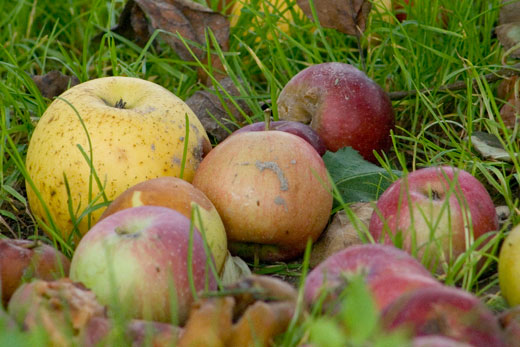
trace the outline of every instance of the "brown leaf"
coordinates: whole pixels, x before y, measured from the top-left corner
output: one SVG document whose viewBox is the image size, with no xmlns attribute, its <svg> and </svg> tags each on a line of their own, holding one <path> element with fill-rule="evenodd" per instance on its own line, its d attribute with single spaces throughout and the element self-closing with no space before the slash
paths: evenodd
<svg viewBox="0 0 520 347">
<path fill-rule="evenodd" d="M 314 267 L 333 254 L 352 245 L 361 244 L 362 240 L 360 239 L 355 225 L 351 222 L 349 218 L 343 210 L 341 210 L 334 215 L 331 223 L 318 240 L 313 247 L 310 259 L 310 266 Z M 368 226 L 373 210 L 372 203 L 355 203 L 350 206 L 351 211 L 360 219 L 358 220 Z"/>
<path fill-rule="evenodd" d="M 502 6 L 499 13 L 499 25 L 520 21 L 520 1 L 502 0 Z"/>
<path fill-rule="evenodd" d="M 207 63 L 205 50 L 194 45 L 190 45 L 190 41 L 206 48 L 206 30 L 211 29 L 222 50 L 228 50 L 229 28 L 229 23 L 223 15 L 190 0 L 129 0 L 126 5 L 121 15 L 118 25 L 111 30 L 135 41 L 142 46 L 149 40 L 153 32 L 159 29 L 173 34 L 160 33 L 161 37 L 167 42 L 182 59 L 192 61 L 193 57 L 189 50 L 177 35 L 178 34 L 186 41 L 197 58 Z M 212 64 L 214 68 L 221 69 L 222 65 L 217 57 L 212 57 Z"/>
<path fill-rule="evenodd" d="M 188 105 L 195 113 L 203 125 L 206 131 L 214 137 L 219 142 L 225 139 L 229 134 L 219 123 L 219 122 L 231 131 L 238 129 L 238 126 L 232 121 L 233 117 L 240 125 L 244 121 L 244 117 L 225 94 L 224 89 L 236 101 L 238 105 L 247 115 L 251 115 L 252 112 L 245 101 L 240 99 L 240 93 L 233 81 L 229 78 L 225 78 L 220 81 L 222 88 L 218 88 L 220 94 L 228 109 L 231 112 L 231 116 L 222 103 L 221 100 L 213 87 L 206 91 L 198 91 L 186 101 Z"/>
<path fill-rule="evenodd" d="M 364 32 L 367 18 L 372 6 L 371 2 L 367 0 L 315 0 L 314 3 L 319 21 L 323 27 L 332 28 L 347 34 L 357 36 L 362 32 Z M 312 19 L 312 14 L 309 2 L 308 0 L 297 0 L 297 4 L 301 7 L 306 16 Z"/>
<path fill-rule="evenodd" d="M 520 122 L 520 99 L 513 97 L 508 100 L 508 102 L 501 107 L 500 112 L 501 117 L 505 125 L 510 128 L 514 128 L 516 123 Z"/>
<path fill-rule="evenodd" d="M 71 87 L 80 83 L 79 79 L 75 76 L 69 76 L 65 75 L 58 71 L 54 70 L 44 75 L 36 75 L 30 76 L 40 91 L 43 96 L 47 98 L 54 98 L 54 97 L 62 94 L 66 90 Z"/>
<path fill-rule="evenodd" d="M 495 30 L 498 38 L 500 42 L 503 46 L 506 51 L 510 50 L 513 47 L 520 43 L 520 21 L 499 25 Z M 513 50 L 509 55 L 514 58 L 520 58 L 520 48 Z"/>
<path fill-rule="evenodd" d="M 471 136 L 471 140 L 474 148 L 485 158 L 489 159 L 493 159 L 503 161 L 511 161 L 512 159 L 510 155 L 504 148 L 497 137 L 492 134 L 480 131 L 474 131 Z"/>
</svg>

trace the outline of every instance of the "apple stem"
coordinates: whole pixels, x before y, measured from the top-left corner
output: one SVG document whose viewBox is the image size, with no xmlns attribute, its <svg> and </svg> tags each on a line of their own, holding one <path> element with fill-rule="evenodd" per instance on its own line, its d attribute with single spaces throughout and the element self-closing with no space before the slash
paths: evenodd
<svg viewBox="0 0 520 347">
<path fill-rule="evenodd" d="M 120 100 L 116 102 L 115 106 L 113 106 L 120 109 L 124 109 L 125 108 L 127 103 L 121 98 L 120 99 Z"/>
<path fill-rule="evenodd" d="M 270 113 L 271 113 L 269 108 L 265 110 L 264 111 L 264 115 L 265 127 L 265 131 L 271 130 L 270 129 Z"/>
</svg>

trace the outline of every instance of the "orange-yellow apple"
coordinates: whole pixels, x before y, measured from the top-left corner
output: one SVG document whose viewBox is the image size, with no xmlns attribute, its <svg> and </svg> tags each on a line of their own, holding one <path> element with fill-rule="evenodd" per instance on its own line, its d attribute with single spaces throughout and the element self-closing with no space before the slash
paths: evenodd
<svg viewBox="0 0 520 347">
<path fill-rule="evenodd" d="M 228 138 L 215 147 L 204 159 L 195 174 L 193 184 L 211 200 L 217 209 L 224 223 L 228 237 L 229 250 L 233 253 L 250 258 L 256 254 L 259 258 L 272 261 L 297 257 L 303 252 L 308 239 L 316 240 L 327 224 L 332 205 L 332 200 L 326 168 L 321 157 L 309 143 L 298 136 L 286 132 L 274 131 L 246 132 L 237 134 Z"/>
<path fill-rule="evenodd" d="M 499 256 L 498 269 L 499 283 L 502 295 L 511 306 L 520 305 L 520 225 L 516 225 L 509 233 L 502 244 Z"/>
<path fill-rule="evenodd" d="M 34 216 L 49 222 L 44 203 L 64 238 L 69 235 L 74 226 L 70 216 L 65 175 L 70 189 L 71 209 L 78 218 L 92 201 L 98 197 L 94 204 L 102 203 L 104 199 L 98 196 L 100 190 L 93 176 L 93 167 L 108 200 L 112 200 L 132 185 L 145 180 L 162 176 L 180 176 L 185 144 L 187 140 L 187 150 L 183 178 L 190 181 L 205 153 L 212 148 L 203 126 L 190 108 L 179 98 L 168 90 L 156 84 L 142 79 L 126 77 L 105 77 L 84 82 L 69 89 L 52 102 L 40 119 L 29 142 L 26 164 L 28 174 L 41 196 L 42 202 L 37 196 L 31 184 L 26 184 L 29 204 Z M 79 222 L 79 231 L 84 234 L 88 228 L 87 217 Z M 104 209 L 100 208 L 92 213 L 92 226 Z M 93 164 L 87 162 L 79 147 L 80 146 Z M 186 138 L 186 116 L 189 121 L 189 132 Z"/>
<path fill-rule="evenodd" d="M 206 254 L 202 237 L 195 227 L 191 233 L 191 224 L 189 219 L 180 213 L 169 208 L 157 206 L 140 206 L 122 210 L 111 215 L 96 224 L 81 240 L 72 258 L 70 270 L 70 278 L 83 284 L 94 292 L 101 303 L 106 305 L 111 309 L 118 309 L 129 318 L 155 320 L 165 322 L 176 320 L 182 324 L 187 318 L 190 306 L 194 299 L 193 291 L 216 290 L 216 280 L 210 269 L 211 256 Z"/>
<path fill-rule="evenodd" d="M 227 253 L 227 240 L 224 226 L 220 217 L 216 209 L 209 199 L 198 189 L 191 184 L 179 178 L 168 176 L 164 176 L 139 183 L 131 187 L 121 194 L 109 205 L 100 218 L 101 220 L 114 213 L 123 209 L 145 205 L 163 206 L 176 210 L 188 218 L 191 218 L 192 210 L 196 205 L 200 214 L 200 221 L 196 213 L 194 215 L 194 224 L 197 229 L 204 233 L 209 246 L 212 252 L 218 271 L 222 269 Z"/>
</svg>

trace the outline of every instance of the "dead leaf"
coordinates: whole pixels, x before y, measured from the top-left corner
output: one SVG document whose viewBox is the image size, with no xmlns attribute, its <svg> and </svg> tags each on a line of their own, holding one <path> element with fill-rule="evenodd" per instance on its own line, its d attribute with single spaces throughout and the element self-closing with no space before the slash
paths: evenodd
<svg viewBox="0 0 520 347">
<path fill-rule="evenodd" d="M 506 51 L 508 51 L 512 48 L 516 46 L 520 43 L 520 21 L 499 25 L 495 30 L 498 38 L 500 42 Z M 520 48 L 517 48 L 507 55 L 514 58 L 520 58 Z"/>
<path fill-rule="evenodd" d="M 233 256 L 228 252 L 221 277 L 221 283 L 224 285 L 230 285 L 235 283 L 241 279 L 250 276 L 252 273 L 246 262 L 237 256 Z"/>
<path fill-rule="evenodd" d="M 206 131 L 210 134 L 219 142 L 223 141 L 230 133 L 221 126 L 223 125 L 231 131 L 235 131 L 238 127 L 232 119 L 234 118 L 240 126 L 245 119 L 227 96 L 224 90 L 235 100 L 240 109 L 248 115 L 253 114 L 245 101 L 240 99 L 240 93 L 232 79 L 226 78 L 220 80 L 221 88 L 219 86 L 218 90 L 227 108 L 231 114 L 230 115 L 213 87 L 206 91 L 196 91 L 186 102 L 197 116 L 203 125 Z"/>
<path fill-rule="evenodd" d="M 510 155 L 504 148 L 498 139 L 495 135 L 479 131 L 477 131 L 472 133 L 471 140 L 473 145 L 476 150 L 485 158 L 498 160 L 503 161 L 510 161 L 512 160 Z"/>
<path fill-rule="evenodd" d="M 520 1 L 502 0 L 502 6 L 499 13 L 499 25 L 520 21 Z"/>
<path fill-rule="evenodd" d="M 173 34 L 161 33 L 160 35 L 177 54 L 184 60 L 191 61 L 195 60 L 190 51 L 179 37 L 178 34 L 187 42 L 194 55 L 204 63 L 208 63 L 205 50 L 197 46 L 206 47 L 206 29 L 211 29 L 222 50 L 226 51 L 228 47 L 229 31 L 229 23 L 225 16 L 202 5 L 189 0 L 129 0 L 123 11 L 117 26 L 111 30 L 127 38 L 134 40 L 141 45 L 147 42 L 155 30 L 162 30 Z M 217 57 L 213 56 L 211 60 L 212 66 L 216 69 L 222 69 L 222 64 Z"/>
<path fill-rule="evenodd" d="M 365 30 L 366 20 L 371 9 L 372 5 L 371 1 L 365 0 L 315 0 L 314 4 L 319 21 L 323 27 L 332 28 L 347 34 L 357 36 Z M 297 3 L 309 19 L 313 19 L 310 5 L 308 0 L 297 0 Z"/>
<path fill-rule="evenodd" d="M 500 112 L 501 117 L 505 125 L 510 128 L 514 128 L 516 123 L 520 122 L 520 99 L 514 97 L 510 99 L 509 98 L 508 102 L 501 107 Z"/>
<path fill-rule="evenodd" d="M 511 76 L 511 77 L 503 79 L 498 86 L 497 91 L 497 98 L 504 101 L 509 99 L 514 96 L 515 84 L 517 83 L 518 77 L 519 76 Z"/>
<path fill-rule="evenodd" d="M 314 245 L 311 253 L 310 262 L 310 266 L 314 267 L 333 254 L 352 245 L 363 243 L 358 234 L 356 227 L 342 209 L 334 215 L 332 221 Z M 360 222 L 368 226 L 373 210 L 372 203 L 355 203 L 349 206 L 351 210 L 356 215 Z"/>
<path fill-rule="evenodd" d="M 40 91 L 43 96 L 50 99 L 60 95 L 69 88 L 76 85 L 80 83 L 79 79 L 75 76 L 69 76 L 65 75 L 58 71 L 54 70 L 44 75 L 36 75 L 30 76 Z"/>
</svg>

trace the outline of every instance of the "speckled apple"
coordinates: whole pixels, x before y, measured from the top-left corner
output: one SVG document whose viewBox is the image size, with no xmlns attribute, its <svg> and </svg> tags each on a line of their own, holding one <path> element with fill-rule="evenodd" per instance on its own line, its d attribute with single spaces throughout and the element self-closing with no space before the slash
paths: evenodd
<svg viewBox="0 0 520 347">
<path fill-rule="evenodd" d="M 486 233 L 498 230 L 498 219 L 493 201 L 482 183 L 466 171 L 447 166 L 425 168 L 414 171 L 390 185 L 378 200 L 369 225 L 369 230 L 375 239 L 390 244 L 395 241 L 402 244 L 403 249 L 418 256 L 430 268 L 439 268 L 440 264 L 453 261 L 466 250 L 466 246 Z"/>
<path fill-rule="evenodd" d="M 82 238 L 72 258 L 70 272 L 70 279 L 81 282 L 95 293 L 100 302 L 113 309 L 120 309 L 129 318 L 155 320 L 165 322 L 176 320 L 181 324 L 186 320 L 190 306 L 194 299 L 190 286 L 189 273 L 192 273 L 194 290 L 202 292 L 206 287 L 210 290 L 216 290 L 216 281 L 209 269 L 209 262 L 213 260 L 206 255 L 202 237 L 197 229 L 193 228 L 191 249 L 192 263 L 188 262 L 190 239 L 190 220 L 180 213 L 169 208 L 156 206 L 140 206 L 122 210 L 109 216 L 98 223 Z M 172 306 L 177 308 L 176 312 L 171 310 Z"/>
<path fill-rule="evenodd" d="M 381 87 L 363 72 L 349 64 L 334 62 L 329 62 L 310 66 L 292 77 L 282 90 L 277 101 L 279 119 L 297 121 L 310 125 L 318 134 L 324 142 L 328 150 L 333 151 L 349 146 L 355 148 L 366 160 L 375 161 L 374 151 L 389 151 L 392 142 L 390 133 L 394 128 L 394 112 L 389 97 Z"/>
<path fill-rule="evenodd" d="M 209 199 L 198 189 L 188 182 L 176 177 L 168 176 L 164 176 L 139 183 L 131 187 L 121 194 L 109 205 L 100 218 L 101 220 L 118 211 L 128 208 L 145 205 L 160 206 L 171 208 L 179 212 L 191 220 L 192 211 L 196 205 L 200 214 L 200 221 L 194 210 L 194 224 L 197 229 L 204 232 L 208 245 L 212 252 L 218 271 L 222 270 L 227 253 L 227 241 L 225 229 L 221 219 L 216 209 Z"/>
<path fill-rule="evenodd" d="M 218 145 L 205 157 L 195 174 L 193 185 L 202 191 L 215 205 L 224 223 L 228 237 L 228 246 L 231 252 L 251 259 L 256 254 L 265 261 L 285 260 L 297 257 L 302 254 L 308 239 L 315 241 L 326 226 L 332 207 L 332 195 L 325 165 L 321 157 L 309 143 L 298 136 L 286 132 L 274 131 L 245 132 L 229 137 Z"/>
</svg>

